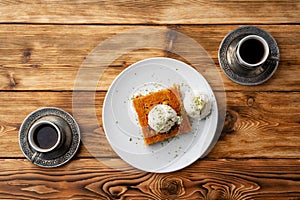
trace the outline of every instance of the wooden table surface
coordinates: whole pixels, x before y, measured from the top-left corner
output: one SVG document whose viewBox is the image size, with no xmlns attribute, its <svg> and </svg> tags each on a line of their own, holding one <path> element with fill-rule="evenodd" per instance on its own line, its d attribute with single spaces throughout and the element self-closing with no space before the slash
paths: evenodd
<svg viewBox="0 0 300 200">
<path fill-rule="evenodd" d="M 15 1 L 5 0 L 0 2 L 0 164 L 0 199 L 206 199 L 210 200 L 233 199 L 300 199 L 300 16 L 300 0 L 244 1 L 205 1 L 179 0 L 133 1 L 61 0 L 47 0 Z M 87 120 L 85 124 L 80 124 L 83 139 L 88 140 L 94 137 L 102 138 L 103 143 L 90 143 L 100 152 L 91 154 L 85 144 L 81 145 L 79 151 L 71 161 L 62 167 L 51 169 L 45 169 L 35 166 L 24 157 L 19 147 L 18 134 L 21 123 L 27 115 L 38 108 L 51 106 L 58 107 L 72 113 L 72 96 L 77 72 L 87 55 L 101 42 L 123 31 L 148 27 L 165 29 L 170 28 L 191 37 L 203 46 L 211 56 L 221 74 L 225 86 L 227 115 L 221 136 L 213 149 L 204 159 L 200 159 L 190 166 L 173 173 L 159 174 L 143 172 L 126 165 L 121 171 L 107 166 L 107 163 L 121 163 L 120 158 L 111 150 L 98 126 Z M 226 34 L 242 25 L 254 25 L 271 33 L 279 45 L 281 58 L 277 71 L 270 80 L 260 86 L 241 86 L 230 81 L 221 71 L 217 57 L 219 45 Z M 138 50 L 121 56 L 114 62 L 114 66 L 105 72 L 106 82 L 97 88 L 95 108 L 100 125 L 103 100 L 107 90 L 113 79 L 127 66 L 142 59 L 159 56 L 175 57 L 164 50 Z M 85 94 L 92 91 L 81 91 Z"/>
</svg>

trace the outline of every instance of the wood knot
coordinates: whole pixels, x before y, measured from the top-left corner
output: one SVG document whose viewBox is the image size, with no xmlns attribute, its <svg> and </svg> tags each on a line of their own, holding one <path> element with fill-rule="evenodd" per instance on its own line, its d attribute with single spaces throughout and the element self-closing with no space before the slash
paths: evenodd
<svg viewBox="0 0 300 200">
<path fill-rule="evenodd" d="M 178 196 L 182 194 L 184 188 L 182 180 L 178 178 L 165 178 L 162 182 L 161 188 L 161 192 L 163 196 Z"/>
<path fill-rule="evenodd" d="M 253 106 L 255 101 L 254 97 L 250 96 L 250 98 L 249 96 L 247 100 L 247 104 L 250 108 L 251 107 Z"/>
<path fill-rule="evenodd" d="M 31 54 L 32 49 L 30 48 L 29 48 L 25 49 L 25 51 L 23 53 L 22 59 L 22 63 L 26 63 L 30 60 Z"/>
<path fill-rule="evenodd" d="M 30 57 L 31 53 L 30 51 L 25 51 L 23 55 L 25 57 Z"/>
<path fill-rule="evenodd" d="M 115 199 L 116 199 L 120 198 L 122 194 L 123 194 L 127 191 L 127 187 L 123 186 L 113 186 L 115 187 L 110 187 L 109 190 L 110 195 Z"/>
<path fill-rule="evenodd" d="M 229 111 L 226 111 L 226 116 L 223 128 L 223 132 L 228 133 L 230 133 L 234 131 L 234 125 L 237 120 L 237 113 L 231 110 L 227 110 Z"/>
</svg>

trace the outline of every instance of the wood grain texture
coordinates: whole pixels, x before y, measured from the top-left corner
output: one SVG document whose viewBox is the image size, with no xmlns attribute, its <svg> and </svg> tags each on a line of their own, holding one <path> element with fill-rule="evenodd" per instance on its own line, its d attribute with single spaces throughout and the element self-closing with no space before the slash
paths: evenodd
<svg viewBox="0 0 300 200">
<path fill-rule="evenodd" d="M 113 36 L 126 30 L 133 30 L 136 28 L 148 28 L 148 26 L 137 26 L 133 27 L 127 26 L 70 26 L 66 25 L 56 26 L 41 25 L 37 26 L 31 25 L 0 25 L 0 90 L 50 90 L 69 91 L 73 89 L 77 73 L 82 63 L 88 55 L 97 45 Z M 224 26 L 220 25 L 208 25 L 204 26 L 172 26 L 171 28 L 190 37 L 203 46 L 215 62 L 224 82 L 225 89 L 229 91 L 300 91 L 300 83 L 299 79 L 300 67 L 300 25 L 260 25 L 259 27 L 264 29 L 272 34 L 278 43 L 280 49 L 281 59 L 278 69 L 272 78 L 264 84 L 255 87 L 241 86 L 230 81 L 221 70 L 218 64 L 218 48 L 224 36 L 229 32 L 238 27 L 233 25 Z M 183 58 L 173 55 L 166 51 L 154 49 L 141 49 L 121 56 L 116 60 L 104 72 L 102 81 L 97 90 L 107 90 L 114 78 L 124 69 L 135 62 L 146 58 L 155 57 L 173 57 L 188 62 Z M 165 30 L 167 27 L 164 26 L 160 27 L 154 27 Z"/>
<path fill-rule="evenodd" d="M 0 198 L 11 199 L 121 199 L 199 199 L 220 200 L 231 199 L 240 200 L 255 199 L 268 200 L 272 199 L 283 200 L 295 200 L 300 198 L 300 164 L 299 160 L 255 160 L 204 160 L 198 161 L 193 165 L 182 170 L 171 174 L 156 174 L 141 172 L 128 166 L 118 159 L 110 160 L 107 162 L 119 163 L 121 168 L 109 168 L 104 163 L 94 159 L 82 159 L 74 160 L 63 168 L 49 169 L 42 169 L 35 166 L 25 160 L 17 159 L 15 160 L 0 160 Z"/>
<path fill-rule="evenodd" d="M 213 150 L 208 156 L 210 158 L 255 158 L 259 157 L 270 158 L 299 158 L 300 152 L 299 146 L 300 142 L 299 134 L 300 130 L 300 107 L 299 92 L 227 92 L 227 116 L 221 137 Z M 4 158 L 9 157 L 23 157 L 18 145 L 18 133 L 19 127 L 26 116 L 33 111 L 41 107 L 50 106 L 58 107 L 72 113 L 72 92 L 0 92 L 0 134 L 2 142 L 0 146 L 0 157 Z M 84 103 L 76 110 L 80 113 L 91 113 L 91 116 L 80 116 L 77 120 L 83 135 L 81 149 L 77 157 L 86 157 L 90 156 L 103 157 L 115 157 L 116 155 L 111 149 L 106 140 L 105 135 L 99 125 L 102 125 L 101 110 L 104 98 L 105 92 L 98 92 L 96 95 L 96 105 L 88 105 Z M 93 93 L 83 92 L 79 94 L 93 96 Z M 97 118 L 93 119 L 92 114 L 95 109 Z"/>
<path fill-rule="evenodd" d="M 30 0 L 0 0 L 0 7 L 0 199 L 153 199 L 258 200 L 300 200 L 300 139 L 299 135 L 300 129 L 300 78 L 300 1 L 284 0 L 261 1 L 253 0 L 206 1 L 200 0 L 142 1 L 122 0 L 124 1 L 96 0 Z M 172 57 L 189 63 L 189 61 L 167 51 L 179 40 L 169 38 L 167 27 L 190 37 L 203 46 L 215 63 L 225 85 L 227 110 L 223 131 L 216 145 L 206 158 L 197 161 L 189 167 L 174 173 L 160 174 L 147 173 L 134 169 L 119 158 L 110 147 L 100 126 L 103 122 L 101 113 L 104 97 L 109 86 L 117 75 L 128 66 L 142 59 L 153 57 Z M 18 133 L 21 123 L 28 114 L 39 108 L 47 106 L 59 107 L 72 114 L 76 113 L 72 108 L 72 93 L 78 70 L 91 51 L 100 43 L 127 30 L 133 30 L 137 28 L 159 28 L 167 32 L 159 40 L 164 48 L 160 49 L 140 49 L 120 56 L 108 67 L 99 65 L 99 68 L 106 68 L 97 86 L 95 96 L 95 105 L 89 105 L 83 101 L 75 110 L 83 115 L 78 120 L 83 137 L 79 151 L 71 161 L 62 167 L 51 169 L 45 169 L 37 167 L 24 158 L 18 143 Z M 240 86 L 230 81 L 221 71 L 217 58 L 219 45 L 226 34 L 243 24 L 253 24 L 271 33 L 278 43 L 281 57 L 279 68 L 270 80 L 264 84 L 254 87 Z M 82 91 L 77 95 L 92 97 L 93 92 Z M 128 34 L 128 39 L 136 38 Z M 210 70 L 206 70 L 207 75 L 211 75 Z"/>
<path fill-rule="evenodd" d="M 158 0 L 134 1 L 130 0 L 118 1 L 114 1 L 80 0 L 76 1 L 64 0 L 63 1 L 51 0 L 41 1 L 37 0 L 27 1 L 21 0 L 17 1 L 5 0 L 0 2 L 0 22 L 5 23 L 49 23 L 53 24 L 58 23 L 75 24 L 79 23 L 84 24 L 180 24 L 213 24 L 260 23 L 300 23 L 299 13 L 300 5 L 299 1 L 285 0 L 263 1 L 245 0 L 241 1 L 233 0 L 228 1 L 216 0 L 212 1 L 194 0 L 174 0 L 168 1 Z"/>
</svg>

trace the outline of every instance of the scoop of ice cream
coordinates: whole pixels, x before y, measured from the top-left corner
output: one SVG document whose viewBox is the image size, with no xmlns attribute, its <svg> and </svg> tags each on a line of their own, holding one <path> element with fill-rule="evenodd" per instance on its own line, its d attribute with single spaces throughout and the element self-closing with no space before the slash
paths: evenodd
<svg viewBox="0 0 300 200">
<path fill-rule="evenodd" d="M 151 128 L 157 132 L 163 133 L 169 131 L 177 122 L 179 125 L 180 121 L 180 117 L 178 116 L 177 115 L 176 111 L 171 107 L 167 105 L 162 104 L 158 104 L 151 109 L 148 115 L 148 123 Z"/>
<path fill-rule="evenodd" d="M 208 96 L 205 94 L 197 92 L 196 94 L 188 93 L 185 94 L 185 97 L 183 103 L 184 103 L 184 107 L 188 115 L 193 118 L 202 119 L 209 115 L 211 111 L 211 102 Z"/>
</svg>

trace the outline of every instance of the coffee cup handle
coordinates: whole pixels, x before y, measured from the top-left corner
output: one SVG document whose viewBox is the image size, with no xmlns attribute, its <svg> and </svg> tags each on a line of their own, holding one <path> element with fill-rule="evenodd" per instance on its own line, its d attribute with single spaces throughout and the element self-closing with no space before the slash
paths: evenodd
<svg viewBox="0 0 300 200">
<path fill-rule="evenodd" d="M 272 60 L 279 61 L 280 60 L 279 57 L 274 56 L 270 56 L 269 55 L 268 60 Z"/>
<path fill-rule="evenodd" d="M 33 163 L 39 158 L 42 153 L 37 151 L 36 150 L 33 154 L 33 155 L 30 159 L 31 162 Z"/>
</svg>

